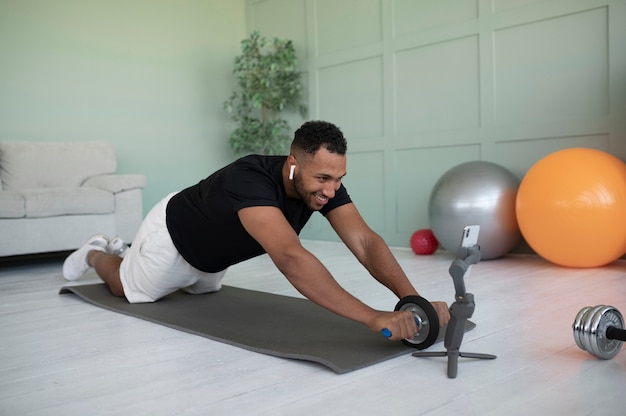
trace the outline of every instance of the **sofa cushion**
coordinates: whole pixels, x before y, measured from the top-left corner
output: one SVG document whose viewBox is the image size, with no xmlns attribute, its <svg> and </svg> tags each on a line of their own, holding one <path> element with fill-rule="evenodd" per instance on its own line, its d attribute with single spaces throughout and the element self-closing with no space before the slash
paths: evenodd
<svg viewBox="0 0 626 416">
<path fill-rule="evenodd" d="M 19 192 L 6 190 L 8 191 L 0 191 L 0 218 L 21 218 L 26 215 L 25 202 L 24 198 Z"/>
<path fill-rule="evenodd" d="M 65 187 L 78 187 L 88 178 L 96 175 L 113 173 L 116 169 L 116 156 L 113 146 L 107 142 L 39 142 L 17 141 L 2 141 L 0 145 L 0 178 L 4 190 L 20 190 L 28 188 Z"/>
<path fill-rule="evenodd" d="M 115 207 L 114 195 L 109 192 L 93 188 L 43 188 L 38 189 L 27 189 L 20 191 L 25 200 L 26 217 L 46 217 L 62 215 L 81 214 L 103 214 L 113 212 Z"/>
</svg>

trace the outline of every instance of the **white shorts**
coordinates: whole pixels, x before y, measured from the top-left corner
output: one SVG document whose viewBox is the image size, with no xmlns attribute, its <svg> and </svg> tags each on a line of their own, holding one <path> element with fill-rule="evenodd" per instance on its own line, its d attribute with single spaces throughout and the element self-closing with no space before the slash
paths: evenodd
<svg viewBox="0 0 626 416">
<path fill-rule="evenodd" d="M 125 256 L 120 266 L 120 277 L 125 296 L 130 303 L 138 303 L 153 302 L 177 290 L 181 289 L 188 293 L 197 294 L 219 291 L 221 287 L 221 282 L 226 270 L 216 273 L 203 272 L 195 268 L 185 261 L 175 247 L 168 231 L 165 220 L 167 203 L 174 193 L 168 196 L 155 205 L 143 221 L 131 246 Z"/>
</svg>

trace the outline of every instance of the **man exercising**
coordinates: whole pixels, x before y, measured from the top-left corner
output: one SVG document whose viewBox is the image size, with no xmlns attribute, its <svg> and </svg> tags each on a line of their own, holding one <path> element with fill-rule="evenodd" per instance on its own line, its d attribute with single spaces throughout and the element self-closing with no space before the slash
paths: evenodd
<svg viewBox="0 0 626 416">
<path fill-rule="evenodd" d="M 63 266 L 63 275 L 68 280 L 77 280 L 92 266 L 114 296 L 125 297 L 130 303 L 153 302 L 179 289 L 194 294 L 220 291 L 222 278 L 229 266 L 265 253 L 298 291 L 315 303 L 339 315 L 364 324 L 377 333 L 385 327 L 391 331 L 393 340 L 413 337 L 418 329 L 410 311 L 389 312 L 374 310 L 343 289 L 319 260 L 302 246 L 298 235 L 314 211 L 320 211 L 327 219 L 337 234 L 370 274 L 399 298 L 418 294 L 381 237 L 366 224 L 342 184 L 346 171 L 346 141 L 340 129 L 326 121 L 311 121 L 303 124 L 295 133 L 288 156 L 246 156 L 222 168 L 197 184 L 164 198 L 146 216 L 132 244 L 123 257 L 112 254 L 119 250 L 119 239 L 109 241 L 106 236 L 96 235 L 66 259 Z M 446 302 L 432 302 L 442 326 L 450 320 Z"/>
</svg>

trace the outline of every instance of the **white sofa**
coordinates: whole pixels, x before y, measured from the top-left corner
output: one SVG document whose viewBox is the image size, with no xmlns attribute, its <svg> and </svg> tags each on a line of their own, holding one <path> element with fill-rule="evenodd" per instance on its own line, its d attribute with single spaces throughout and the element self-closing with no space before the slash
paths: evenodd
<svg viewBox="0 0 626 416">
<path fill-rule="evenodd" d="M 116 174 L 117 162 L 114 146 L 107 142 L 49 142 L 1 141 L 0 146 L 0 257 L 18 255 L 72 250 L 78 248 L 94 233 L 104 233 L 111 237 L 119 236 L 128 242 L 132 241 L 143 217 L 142 208 L 142 191 L 146 184 L 146 176 L 138 174 Z"/>
</svg>

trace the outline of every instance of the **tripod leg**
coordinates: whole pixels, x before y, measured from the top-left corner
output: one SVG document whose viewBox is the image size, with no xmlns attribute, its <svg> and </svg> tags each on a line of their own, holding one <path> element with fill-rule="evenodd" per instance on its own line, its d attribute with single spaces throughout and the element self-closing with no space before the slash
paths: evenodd
<svg viewBox="0 0 626 416">
<path fill-rule="evenodd" d="M 448 350 L 448 369 L 447 367 L 448 373 L 448 377 L 451 378 L 456 378 L 457 374 L 458 366 L 459 351 L 457 350 Z"/>
<path fill-rule="evenodd" d="M 460 357 L 478 359 L 495 359 L 498 357 L 492 354 L 474 353 L 460 352 Z"/>
<path fill-rule="evenodd" d="M 416 352 L 412 353 L 413 358 L 414 357 L 420 357 L 424 358 L 429 357 L 444 357 L 448 354 L 447 353 L 442 351 L 440 352 L 431 352 L 419 351 L 421 352 Z"/>
</svg>

